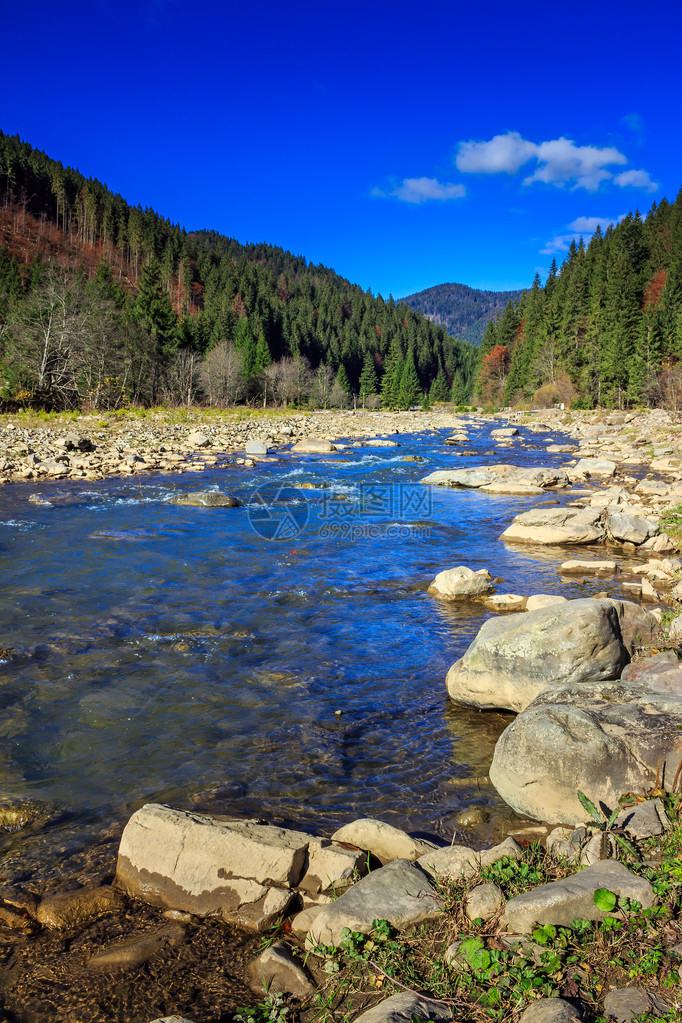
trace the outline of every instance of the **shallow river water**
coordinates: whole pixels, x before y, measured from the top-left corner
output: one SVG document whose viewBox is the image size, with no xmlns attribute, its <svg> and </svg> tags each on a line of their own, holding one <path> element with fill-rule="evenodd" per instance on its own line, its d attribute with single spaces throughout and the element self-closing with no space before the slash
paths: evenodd
<svg viewBox="0 0 682 1023">
<path fill-rule="evenodd" d="M 449 665 L 462 654 L 489 613 L 480 604 L 446 605 L 428 596 L 426 588 L 437 572 L 461 563 L 502 578 L 498 592 L 588 594 L 604 587 L 603 581 L 565 584 L 555 570 L 568 553 L 511 547 L 497 541 L 514 514 L 539 502 L 570 499 L 561 492 L 534 499 L 421 486 L 418 479 L 438 468 L 502 462 L 530 465 L 564 464 L 567 456 L 546 454 L 545 445 L 564 438 L 525 432 L 512 448 L 495 448 L 488 422 L 470 428 L 472 456 L 459 457 L 442 442 L 448 432 L 398 436 L 400 448 L 354 448 L 330 457 L 287 455 L 257 466 L 136 479 L 5 486 L 0 492 L 0 647 L 6 648 L 0 667 L 0 804 L 35 802 L 44 814 L 12 838 L 13 856 L 59 847 L 62 854 L 95 838 L 108 821 L 121 821 L 146 800 L 263 818 L 323 832 L 362 814 L 451 839 L 461 809 L 478 804 L 490 817 L 491 833 L 515 818 L 485 781 L 495 741 L 512 715 L 463 710 L 447 701 L 444 680 Z M 244 502 L 238 509 L 180 507 L 170 503 L 174 495 L 196 489 L 222 489 Z M 51 503 L 44 507 L 27 501 L 34 492 Z"/>
</svg>

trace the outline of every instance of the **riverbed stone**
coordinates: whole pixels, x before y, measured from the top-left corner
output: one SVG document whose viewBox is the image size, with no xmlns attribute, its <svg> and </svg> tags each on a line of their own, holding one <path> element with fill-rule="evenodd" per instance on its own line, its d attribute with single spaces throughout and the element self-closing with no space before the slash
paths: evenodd
<svg viewBox="0 0 682 1023">
<path fill-rule="evenodd" d="M 495 612 L 516 611 L 521 611 L 525 609 L 526 605 L 526 599 L 523 595 L 505 593 L 507 594 L 498 594 L 489 596 L 484 599 L 484 605 Z"/>
<path fill-rule="evenodd" d="M 402 859 L 413 861 L 436 847 L 432 842 L 414 838 L 405 832 L 385 822 L 371 818 L 362 818 L 341 827 L 332 836 L 333 842 L 346 843 L 370 852 L 385 864 L 393 860 Z"/>
<path fill-rule="evenodd" d="M 615 914 L 602 911 L 594 904 L 594 893 L 604 887 L 622 899 L 628 899 L 639 902 L 644 909 L 652 908 L 656 901 L 656 896 L 649 881 L 631 872 L 619 861 L 606 858 L 568 877 L 536 887 L 509 900 L 504 908 L 503 923 L 508 929 L 520 934 L 528 933 L 535 924 L 550 924 L 570 927 L 574 919 L 601 921 Z"/>
<path fill-rule="evenodd" d="M 624 793 L 645 791 L 653 787 L 658 773 L 669 788 L 682 758 L 682 697 L 678 693 L 658 692 L 643 681 L 637 683 L 614 680 L 550 685 L 503 732 L 496 745 L 489 776 L 502 798 L 518 812 L 539 819 L 570 825 L 581 824 L 586 813 L 576 795 L 579 789 L 593 801 L 613 809 Z"/>
<path fill-rule="evenodd" d="M 425 1023 L 446 1023 L 450 1020 L 452 1015 L 447 1005 L 438 1004 L 431 1000 L 426 1000 L 410 992 L 401 992 L 386 999 L 377 1005 L 356 1017 L 354 1023 L 412 1023 L 416 1019 Z"/>
<path fill-rule="evenodd" d="M 297 885 L 304 891 L 318 893 L 324 889 L 349 882 L 355 876 L 364 874 L 366 870 L 366 855 L 360 850 L 349 849 L 338 843 L 310 838 L 308 846 L 307 870 Z"/>
<path fill-rule="evenodd" d="M 492 578 L 489 572 L 485 569 L 475 571 L 463 565 L 461 565 L 438 573 L 428 589 L 428 593 L 443 600 L 452 600 L 469 599 L 482 596 L 493 592 Z"/>
<path fill-rule="evenodd" d="M 240 507 L 240 501 L 231 495 L 213 491 L 199 491 L 179 495 L 173 499 L 172 503 L 179 506 L 204 507 L 216 508 L 218 507 L 231 508 Z"/>
<path fill-rule="evenodd" d="M 137 967 L 153 958 L 165 949 L 179 945 L 185 941 L 186 933 L 184 927 L 171 923 L 153 931 L 131 937 L 108 946 L 94 954 L 87 962 L 88 970 L 105 971 Z"/>
<path fill-rule="evenodd" d="M 614 560 L 587 560 L 571 559 L 564 562 L 559 566 L 558 570 L 561 575 L 586 575 L 609 576 L 614 575 L 619 572 L 619 564 Z"/>
<path fill-rule="evenodd" d="M 584 457 L 579 459 L 575 466 L 571 471 L 571 475 L 577 478 L 585 478 L 593 476 L 604 478 L 614 476 L 616 472 L 616 462 L 609 459 L 590 457 Z"/>
<path fill-rule="evenodd" d="M 307 969 L 296 957 L 290 943 L 280 940 L 265 950 L 247 966 L 246 978 L 251 989 L 258 994 L 268 993 L 272 995 L 283 994 L 291 996 L 301 1001 L 314 991 L 315 987 L 313 979 Z"/>
<path fill-rule="evenodd" d="M 494 618 L 486 621 L 464 655 L 449 670 L 446 681 L 448 694 L 455 702 L 484 709 L 522 710 L 549 685 L 557 681 L 576 682 L 616 678 L 630 658 L 621 636 L 620 620 L 623 602 L 585 598 L 547 607 L 518 616 Z"/>
<path fill-rule="evenodd" d="M 102 886 L 88 886 L 71 891 L 48 896 L 43 899 L 37 907 L 36 918 L 41 925 L 52 929 L 61 929 L 86 924 L 119 908 L 121 902 L 120 895 L 109 885 Z"/>
<path fill-rule="evenodd" d="M 601 509 L 590 508 L 542 507 L 529 510 L 518 515 L 500 537 L 503 541 L 536 543 L 542 545 L 565 544 L 584 544 L 601 542 L 605 536 Z"/>
<path fill-rule="evenodd" d="M 193 449 L 208 447 L 211 443 L 209 438 L 202 431 L 193 431 L 187 436 L 186 443 L 188 448 Z"/>
<path fill-rule="evenodd" d="M 304 437 L 293 446 L 291 450 L 295 453 L 306 453 L 311 454 L 332 453 L 338 450 L 332 442 L 320 438 L 308 437 Z"/>
<path fill-rule="evenodd" d="M 654 520 L 625 512 L 608 510 L 606 524 L 609 535 L 615 540 L 641 545 L 658 531 L 658 525 Z"/>
<path fill-rule="evenodd" d="M 245 447 L 245 454 L 253 456 L 264 456 L 268 455 L 271 446 L 265 442 L 260 440 L 247 440 Z"/>
<path fill-rule="evenodd" d="M 488 867 L 504 857 L 518 861 L 523 855 L 523 849 L 511 836 L 503 841 L 490 849 L 478 851 L 466 846 L 453 845 L 445 848 L 434 850 L 424 854 L 418 859 L 417 864 L 431 876 L 449 878 L 471 878 L 482 868 Z"/>
<path fill-rule="evenodd" d="M 304 873 L 310 837 L 301 833 L 248 821 L 235 821 L 182 811 L 158 804 L 147 804 L 133 815 L 124 829 L 119 850 L 116 883 L 127 892 L 152 904 L 191 912 L 199 916 L 217 913 L 232 917 L 246 905 L 254 906 L 257 920 L 262 920 L 278 897 L 267 890 L 270 884 L 290 888 L 299 882 Z"/>
<path fill-rule="evenodd" d="M 489 920 L 501 911 L 505 903 L 504 897 L 500 889 L 493 883 L 485 883 L 476 886 L 467 896 L 465 904 L 465 911 L 467 918 L 471 921 L 478 919 Z"/>
<path fill-rule="evenodd" d="M 385 919 L 396 929 L 403 930 L 418 923 L 437 917 L 442 911 L 442 905 L 426 874 L 407 859 L 396 859 L 378 870 L 372 872 L 350 888 L 336 900 L 324 908 L 314 921 L 308 933 L 306 944 L 309 949 L 319 944 L 338 945 L 344 928 L 368 934 L 376 919 Z"/>
<path fill-rule="evenodd" d="M 604 998 L 604 1012 L 611 1023 L 631 1023 L 634 1017 L 651 1012 L 664 1014 L 671 1006 L 662 998 L 638 987 L 628 987 L 610 990 Z"/>
<path fill-rule="evenodd" d="M 542 467 L 526 468 L 508 464 L 471 467 L 461 469 L 437 470 L 421 480 L 422 484 L 452 487 L 477 488 L 488 488 L 502 484 L 512 486 L 538 488 L 544 490 L 549 487 L 566 487 L 569 483 L 568 474 L 562 469 L 551 467 Z"/>
</svg>

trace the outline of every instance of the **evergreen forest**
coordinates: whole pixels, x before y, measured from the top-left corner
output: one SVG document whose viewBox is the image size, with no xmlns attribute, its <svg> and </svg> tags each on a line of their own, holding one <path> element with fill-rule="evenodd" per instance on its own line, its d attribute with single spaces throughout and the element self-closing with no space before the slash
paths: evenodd
<svg viewBox="0 0 682 1023">
<path fill-rule="evenodd" d="M 539 406 L 562 402 L 585 408 L 599 406 L 614 408 L 648 405 L 682 409 L 682 190 L 673 204 L 662 198 L 643 219 L 637 211 L 603 232 L 598 228 L 588 244 L 572 241 L 560 268 L 553 260 L 544 287 L 537 274 L 530 290 L 507 304 L 501 316 L 487 325 L 479 351 L 476 390 L 479 400 L 497 405 L 530 403 Z"/>
<path fill-rule="evenodd" d="M 208 403 L 217 406 L 244 402 L 331 406 L 404 407 L 436 401 L 466 401 L 472 387 L 476 350 L 408 306 L 363 290 L 328 269 L 270 244 L 244 244 L 211 230 L 188 231 L 149 209 L 131 205 L 96 179 L 85 177 L 15 137 L 0 133 L 0 398 L 7 409 L 23 403 L 53 408 L 118 408 L 130 403 L 143 405 Z"/>
</svg>

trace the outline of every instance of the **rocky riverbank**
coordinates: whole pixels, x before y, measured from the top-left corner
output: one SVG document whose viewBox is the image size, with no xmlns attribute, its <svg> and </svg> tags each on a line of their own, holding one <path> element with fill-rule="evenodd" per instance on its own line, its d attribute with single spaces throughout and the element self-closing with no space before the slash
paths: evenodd
<svg viewBox="0 0 682 1023">
<path fill-rule="evenodd" d="M 490 610 L 524 612 L 490 619 L 447 677 L 449 696 L 472 707 L 506 707 L 519 713 L 498 742 L 490 777 L 517 810 L 561 828 L 532 824 L 492 850 L 441 847 L 369 819 L 352 823 L 329 836 L 313 836 L 253 821 L 232 822 L 159 806 L 145 806 L 127 823 L 115 862 L 105 859 L 95 886 L 85 876 L 71 879 L 62 893 L 45 895 L 30 882 L 0 889 L 0 1018 L 16 1023 L 118 1020 L 141 1023 L 179 1013 L 195 1023 L 232 1020 L 243 1005 L 256 1009 L 255 1023 L 440 1020 L 544 1023 L 630 1019 L 648 1009 L 656 1020 L 680 1019 L 679 975 L 682 899 L 679 767 L 682 757 L 682 674 L 672 638 L 658 631 L 677 608 L 680 562 L 665 522 L 682 497 L 682 433 L 668 413 L 603 416 L 557 413 L 509 417 L 491 435 L 494 452 L 541 441 L 543 432 L 562 429 L 572 443 L 546 446 L 568 457 L 562 468 L 529 471 L 497 464 L 448 471 L 425 485 L 473 486 L 485 493 L 537 497 L 570 494 L 570 504 L 524 512 L 503 542 L 537 545 L 586 544 L 586 558 L 565 560 L 559 571 L 567 577 L 598 575 L 607 589 L 599 599 L 566 601 L 556 595 L 495 593 L 492 572 L 447 567 L 431 584 L 435 599 L 483 601 Z M 467 453 L 471 427 L 481 420 L 438 411 L 431 413 L 342 413 L 240 418 L 213 416 L 177 421 L 167 416 L 30 425 L 8 416 L 0 429 L 0 469 L 5 483 L 203 470 L 204 466 L 242 464 L 294 449 L 332 455 L 345 444 L 399 444 L 399 433 L 448 428 L 453 457 Z M 589 817 L 577 790 L 611 810 L 626 792 L 639 793 L 616 816 Z M 628 592 L 648 607 L 608 596 L 609 582 L 629 574 Z M 278 942 L 260 954 L 257 934 Z"/>
<path fill-rule="evenodd" d="M 143 474 L 201 472 L 208 467 L 253 464 L 255 459 L 276 456 L 278 451 L 296 444 L 299 453 L 324 453 L 338 449 L 330 443 L 339 438 L 360 438 L 381 447 L 394 442 L 378 435 L 456 427 L 462 418 L 445 410 L 430 412 L 385 412 L 343 411 L 306 413 L 268 412 L 180 412 L 147 412 L 99 416 L 55 417 L 47 423 L 10 415 L 0 416 L 0 483 L 62 479 L 95 480 L 113 476 L 135 476 Z M 327 442 L 315 445 L 306 452 L 306 441 Z"/>
<path fill-rule="evenodd" d="M 347 825 L 326 839 L 253 821 L 232 821 L 151 804 L 134 813 L 122 834 L 113 883 L 76 889 L 41 899 L 22 889 L 3 890 L 0 906 L 0 1010 L 8 1020 L 95 1023 L 102 1020 L 188 1020 L 193 1023 L 251 1018 L 258 1023 L 360 1020 L 364 1023 L 393 1023 L 397 1020 L 503 1020 L 537 1023 L 609 1020 L 629 1023 L 636 1014 L 650 1010 L 649 1020 L 679 1020 L 682 961 L 682 887 L 674 870 L 682 832 L 680 798 L 653 793 L 647 801 L 632 800 L 608 820 L 586 801 L 587 819 L 576 828 L 547 829 L 545 849 L 529 842 L 533 832 L 520 833 L 489 850 L 436 845 L 367 817 Z M 626 864 L 614 858 L 622 843 Z M 268 936 L 258 947 L 254 935 Z"/>
</svg>

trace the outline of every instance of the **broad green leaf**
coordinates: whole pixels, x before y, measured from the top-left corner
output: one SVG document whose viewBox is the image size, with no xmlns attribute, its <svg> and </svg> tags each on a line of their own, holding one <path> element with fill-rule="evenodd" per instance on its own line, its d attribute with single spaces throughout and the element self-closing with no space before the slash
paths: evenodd
<svg viewBox="0 0 682 1023">
<path fill-rule="evenodd" d="M 472 937 L 463 941 L 460 946 L 457 953 L 457 958 L 464 962 L 472 971 L 477 972 L 484 971 L 490 966 L 491 960 L 490 953 L 485 949 L 483 940 L 477 937 Z"/>
<path fill-rule="evenodd" d="M 606 913 L 611 912 L 615 909 L 617 902 L 617 896 L 607 888 L 601 888 L 596 890 L 593 897 L 595 906 L 601 911 Z"/>
</svg>

